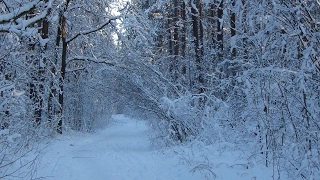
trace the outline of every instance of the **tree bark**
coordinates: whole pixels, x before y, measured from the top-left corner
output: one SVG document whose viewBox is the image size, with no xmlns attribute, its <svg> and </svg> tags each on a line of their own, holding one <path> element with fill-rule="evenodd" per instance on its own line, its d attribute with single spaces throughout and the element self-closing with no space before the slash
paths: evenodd
<svg viewBox="0 0 320 180">
<path fill-rule="evenodd" d="M 184 58 L 186 51 L 185 53 L 186 49 L 186 32 L 187 34 L 186 30 L 187 32 L 186 27 L 186 5 L 184 1 L 182 4 L 181 16 L 183 23 L 182 21 L 183 25 L 182 30 L 181 45 L 182 44 L 181 50 L 181 54 Z"/>
<path fill-rule="evenodd" d="M 247 29 L 246 20 L 247 16 L 246 1 L 244 0 L 242 0 L 243 12 L 242 22 L 243 34 L 242 41 L 243 55 L 243 59 L 247 61 L 249 57 L 248 55 L 247 42 Z"/>
<path fill-rule="evenodd" d="M 174 32 L 173 36 L 174 52 L 175 60 L 178 60 L 176 59 L 179 54 L 179 28 L 178 24 L 179 18 L 179 13 L 178 0 L 174 0 L 174 15 L 173 22 Z"/>
<path fill-rule="evenodd" d="M 224 51 L 223 44 L 223 0 L 220 0 L 217 12 L 217 19 L 218 17 L 217 26 L 217 40 L 218 46 L 217 44 L 218 50 L 218 59 L 221 61 L 223 58 L 223 49 Z"/>
<path fill-rule="evenodd" d="M 57 132 L 60 134 L 62 134 L 62 120 L 64 101 L 64 91 L 63 93 L 64 87 L 64 82 L 66 70 L 67 49 L 66 30 L 66 18 L 63 14 L 62 16 L 61 21 L 61 34 L 62 48 L 61 65 L 60 74 L 61 72 L 60 84 L 59 103 L 60 105 L 59 114 L 61 118 L 59 119 L 57 127 Z M 66 12 L 67 11 L 70 0 L 67 0 L 65 5 L 64 12 Z"/>
<path fill-rule="evenodd" d="M 236 0 L 233 0 L 232 5 L 233 8 L 232 9 L 230 20 L 231 30 L 231 38 L 235 38 L 236 34 L 236 20 L 235 5 Z M 236 52 L 236 48 L 234 47 L 230 47 L 232 48 L 231 51 L 231 56 L 232 58 L 236 58 L 237 53 Z M 234 40 L 235 42 L 235 39 Z"/>
<path fill-rule="evenodd" d="M 202 9 L 202 5 L 198 0 L 196 3 L 192 0 L 191 3 L 191 13 L 194 41 L 195 56 L 196 72 L 196 79 L 194 87 L 197 94 L 198 93 L 203 93 L 204 91 L 204 70 L 203 63 L 204 65 L 203 58 L 203 27 L 202 22 L 203 14 Z"/>
</svg>

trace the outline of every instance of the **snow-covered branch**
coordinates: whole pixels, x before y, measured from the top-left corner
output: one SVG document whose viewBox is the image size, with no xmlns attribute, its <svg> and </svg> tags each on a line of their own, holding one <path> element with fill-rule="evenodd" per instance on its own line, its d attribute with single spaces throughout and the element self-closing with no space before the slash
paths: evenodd
<svg viewBox="0 0 320 180">
<path fill-rule="evenodd" d="M 34 1 L 17 8 L 11 12 L 6 14 L 0 15 L 0 21 L 1 25 L 3 23 L 9 22 L 13 19 L 16 19 L 20 17 L 34 8 L 35 8 L 35 7 L 40 1 L 41 0 L 36 0 Z"/>
<path fill-rule="evenodd" d="M 87 35 L 98 31 L 102 29 L 113 21 L 119 18 L 119 16 L 117 16 L 112 18 L 111 18 L 104 23 L 97 27 L 92 29 L 81 32 L 80 32 L 69 39 L 68 38 L 67 43 L 69 43 L 74 40 L 81 35 Z"/>
<path fill-rule="evenodd" d="M 91 57 L 79 56 L 74 56 L 69 58 L 68 57 L 68 62 L 73 61 L 77 61 L 75 60 L 82 61 L 87 61 L 95 63 L 105 64 L 109 66 L 115 66 L 116 64 L 116 62 L 114 62 L 106 60 L 99 60 Z"/>
<path fill-rule="evenodd" d="M 52 2 L 54 0 L 49 0 L 46 7 L 44 11 L 37 15 L 29 19 L 25 20 L 23 20 L 19 19 L 19 17 L 34 8 L 36 4 L 40 2 L 40 0 L 36 0 L 22 7 L 15 10 L 11 13 L 0 15 L 0 32 L 11 32 L 20 33 L 28 27 L 34 24 L 40 20 L 46 17 L 49 11 L 50 8 L 51 10 Z M 14 24 L 10 21 L 14 19 L 16 19 L 16 24 Z"/>
</svg>

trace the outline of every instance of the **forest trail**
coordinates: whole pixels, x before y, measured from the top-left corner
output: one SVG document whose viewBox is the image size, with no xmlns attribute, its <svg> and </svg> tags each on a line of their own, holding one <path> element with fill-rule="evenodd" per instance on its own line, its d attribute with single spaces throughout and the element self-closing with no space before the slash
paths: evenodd
<svg viewBox="0 0 320 180">
<path fill-rule="evenodd" d="M 63 135 L 53 142 L 41 160 L 41 167 L 38 171 L 37 175 L 51 180 L 88 180 L 90 179 L 99 180 L 170 180 L 203 179 L 200 173 L 192 173 L 189 166 L 182 164 L 178 158 L 174 156 L 170 157 L 158 150 L 152 149 L 149 144 L 148 128 L 145 123 L 146 122 L 128 118 L 122 115 L 117 115 L 113 117 L 112 125 L 104 129 L 92 134 L 76 135 Z"/>
</svg>

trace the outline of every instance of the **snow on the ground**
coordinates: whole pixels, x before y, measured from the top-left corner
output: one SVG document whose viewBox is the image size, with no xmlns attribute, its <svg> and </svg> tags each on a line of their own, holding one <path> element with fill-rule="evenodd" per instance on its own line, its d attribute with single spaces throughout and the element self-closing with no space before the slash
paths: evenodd
<svg viewBox="0 0 320 180">
<path fill-rule="evenodd" d="M 111 125 L 95 133 L 89 134 L 62 135 L 51 143 L 50 147 L 42 158 L 40 168 L 38 169 L 37 176 L 50 180 L 180 180 L 223 179 L 227 180 L 238 179 L 272 179 L 270 172 L 265 169 L 256 167 L 246 167 L 242 161 L 233 157 L 240 157 L 231 153 L 222 155 L 209 149 L 190 148 L 185 147 L 169 148 L 160 150 L 152 148 L 149 141 L 149 131 L 145 121 L 136 120 L 122 115 L 114 115 Z M 193 159 L 197 157 L 205 159 L 196 163 Z M 203 153 L 210 153 L 207 157 Z M 210 160 L 205 158 L 210 156 Z"/>
<path fill-rule="evenodd" d="M 76 137 L 64 136 L 52 144 L 50 150 L 42 157 L 42 163 L 46 167 L 38 171 L 38 176 L 46 177 L 44 179 L 69 180 L 150 180 L 188 179 L 197 179 L 201 178 L 201 174 L 193 174 L 189 172 L 189 168 L 179 165 L 179 159 L 168 158 L 163 154 L 151 148 L 149 144 L 147 127 L 144 121 L 139 121 L 128 118 L 122 115 L 112 116 L 116 121 L 110 126 L 93 134 L 87 134 L 80 137 Z"/>
</svg>

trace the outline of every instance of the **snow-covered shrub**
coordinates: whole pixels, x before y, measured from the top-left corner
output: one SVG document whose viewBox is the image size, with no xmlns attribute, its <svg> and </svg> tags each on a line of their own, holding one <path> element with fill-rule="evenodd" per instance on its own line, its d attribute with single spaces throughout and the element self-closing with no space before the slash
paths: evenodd
<svg viewBox="0 0 320 180">
<path fill-rule="evenodd" d="M 236 76 L 231 78 L 234 82 L 230 83 L 228 78 L 220 80 L 220 85 L 221 91 L 228 91 L 228 95 L 223 97 L 230 108 L 224 110 L 224 116 L 216 117 L 212 119 L 224 119 L 220 133 L 221 133 L 226 141 L 233 143 L 240 147 L 245 144 L 250 145 L 252 153 L 251 159 L 254 156 L 261 163 L 268 167 L 276 167 L 275 176 L 281 177 L 280 173 L 286 171 L 288 175 L 291 179 L 316 177 L 319 172 L 319 159 L 313 157 L 318 157 L 319 153 L 318 138 L 319 124 L 317 120 L 319 117 L 319 92 L 317 76 L 312 70 L 312 65 L 307 61 L 298 61 L 300 65 L 293 67 L 280 67 L 263 65 L 267 67 L 251 67 L 243 71 Z M 243 146 L 243 150 L 248 151 L 247 147 Z"/>
<path fill-rule="evenodd" d="M 31 151 L 34 151 L 35 149 L 36 142 L 40 136 L 38 131 L 40 127 L 36 127 L 34 122 L 29 118 L 29 115 L 25 108 L 26 106 L 26 96 L 24 91 L 18 90 L 15 87 L 17 86 L 9 86 L 14 82 L 6 81 L 2 81 L 0 86 L 1 90 L 0 103 L 1 101 L 0 112 L 0 158 L 0 178 L 18 177 L 28 179 L 32 178 L 33 174 L 36 169 L 37 163 L 36 164 L 37 157 L 29 157 Z M 41 134 L 45 136 L 45 134 Z"/>
<path fill-rule="evenodd" d="M 39 140 L 47 137 L 55 131 L 56 119 L 52 118 L 50 122 L 44 116 L 45 113 L 42 114 L 43 119 L 38 115 L 42 113 L 35 113 L 45 110 L 47 102 L 42 101 L 46 93 L 45 89 L 47 84 L 37 80 L 34 75 L 39 72 L 33 66 L 35 62 L 40 55 L 33 51 L 27 51 L 28 47 L 23 46 L 29 43 L 27 37 L 18 34 L 10 33 L 0 35 L 3 40 L 0 44 L 1 53 L 0 64 L 0 178 L 20 177 L 22 179 L 30 179 L 35 177 L 34 173 L 36 170 L 38 156 L 31 157 L 32 152 L 36 151 Z"/>
<path fill-rule="evenodd" d="M 223 126 L 224 114 L 223 112 L 229 107 L 219 99 L 215 97 L 209 97 L 204 94 L 197 95 L 188 94 L 179 98 L 172 100 L 167 97 L 163 97 L 159 99 L 159 107 L 163 113 L 164 118 L 161 123 L 166 125 L 166 138 L 174 141 L 178 141 L 182 142 L 197 139 L 202 141 L 207 144 L 209 144 L 219 140 L 221 127 Z M 199 105 L 204 99 L 206 99 L 204 106 Z"/>
<path fill-rule="evenodd" d="M 190 138 L 197 136 L 199 131 L 198 128 L 199 128 L 195 120 L 197 115 L 196 109 L 192 108 L 191 101 L 191 97 L 189 96 L 185 96 L 174 100 L 170 100 L 169 98 L 165 97 L 164 97 L 159 100 L 159 104 L 162 111 L 163 109 L 168 125 L 168 134 L 169 138 L 172 138 L 173 140 L 182 142 Z"/>
</svg>

